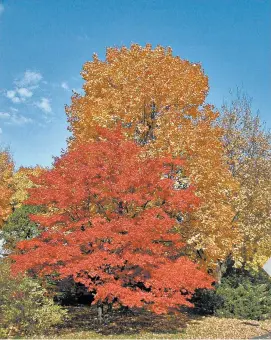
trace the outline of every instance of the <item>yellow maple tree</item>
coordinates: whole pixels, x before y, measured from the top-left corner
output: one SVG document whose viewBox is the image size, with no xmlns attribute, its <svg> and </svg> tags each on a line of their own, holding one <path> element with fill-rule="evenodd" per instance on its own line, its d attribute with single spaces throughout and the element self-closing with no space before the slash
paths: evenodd
<svg viewBox="0 0 271 340">
<path fill-rule="evenodd" d="M 39 166 L 35 166 L 37 167 L 20 167 L 14 174 L 12 180 L 13 193 L 10 200 L 11 204 L 14 208 L 17 208 L 21 206 L 23 202 L 27 199 L 28 195 L 28 189 L 32 187 L 33 187 L 33 183 L 30 177 L 33 176 L 37 176 L 41 174 L 41 173 L 44 169 Z"/>
<path fill-rule="evenodd" d="M 92 61 L 85 63 L 81 74 L 85 82 L 83 88 L 86 94 L 82 95 L 75 93 L 70 106 L 66 108 L 70 130 L 73 134 L 69 142 L 70 149 L 76 144 L 95 139 L 97 135 L 96 125 L 111 128 L 120 123 L 125 130 L 127 138 L 133 139 L 143 147 L 144 153 L 150 157 L 169 153 L 175 156 L 186 158 L 186 173 L 180 174 L 183 185 L 194 184 L 202 201 L 201 208 L 193 215 L 181 217 L 183 223 L 180 229 L 190 246 L 191 257 L 195 254 L 195 249 L 204 254 L 204 260 L 209 265 L 215 264 L 218 260 L 223 261 L 233 249 L 235 244 L 238 240 L 238 231 L 232 223 L 235 213 L 230 202 L 238 187 L 229 170 L 225 160 L 223 146 L 221 141 L 222 129 L 213 123 L 217 120 L 218 114 L 211 105 L 205 104 L 205 100 L 209 89 L 208 78 L 204 73 L 200 64 L 192 63 L 172 54 L 172 49 L 159 46 L 153 49 L 148 43 L 145 48 L 133 43 L 130 48 L 107 48 L 106 53 L 106 59 L 102 62 L 95 53 Z"/>
<path fill-rule="evenodd" d="M 5 222 L 12 211 L 12 208 L 10 202 L 13 191 L 12 190 L 12 178 L 13 174 L 14 166 L 10 153 L 5 150 L 0 152 L 0 226 L 1 228 L 4 222 Z"/>
<path fill-rule="evenodd" d="M 238 227 L 240 236 L 240 241 L 237 245 L 234 255 L 235 262 L 240 265 L 253 267 L 255 269 L 262 266 L 271 257 L 271 180 L 270 176 L 271 172 L 271 136 L 261 123 L 259 117 L 253 115 L 251 104 L 251 100 L 248 96 L 237 89 L 237 92 L 230 103 L 225 103 L 222 108 L 222 112 L 220 124 L 224 131 L 223 139 L 228 161 L 229 167 L 235 179 L 239 182 L 240 186 L 238 194 L 232 202 L 233 209 L 236 211 L 235 222 Z"/>
</svg>

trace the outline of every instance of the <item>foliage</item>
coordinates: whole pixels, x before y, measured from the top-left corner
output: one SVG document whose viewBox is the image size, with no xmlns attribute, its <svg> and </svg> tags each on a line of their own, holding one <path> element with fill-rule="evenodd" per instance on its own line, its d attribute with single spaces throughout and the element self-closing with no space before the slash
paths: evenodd
<svg viewBox="0 0 271 340">
<path fill-rule="evenodd" d="M 44 169 L 38 166 L 37 167 L 31 168 L 22 167 L 20 168 L 14 173 L 12 181 L 13 189 L 13 194 L 11 198 L 11 203 L 14 208 L 18 208 L 21 207 L 22 203 L 27 199 L 28 195 L 28 189 L 32 187 L 33 183 L 31 179 L 32 176 L 38 176 Z"/>
<path fill-rule="evenodd" d="M 246 319 L 258 320 L 263 319 L 267 319 L 271 317 L 271 283 L 253 284 L 248 278 L 244 278 L 240 284 L 236 287 L 232 287 L 232 280 L 225 279 L 223 283 L 218 287 L 217 291 L 217 295 L 222 296 L 224 300 L 223 306 L 216 310 L 216 315 L 223 317 L 241 318 Z"/>
<path fill-rule="evenodd" d="M 223 147 L 221 142 L 222 132 L 220 128 L 214 125 L 218 116 L 211 105 L 204 105 L 205 98 L 208 92 L 208 79 L 199 64 L 191 63 L 178 57 L 174 57 L 170 48 L 166 49 L 160 46 L 153 49 L 149 44 L 144 47 L 134 44 L 129 48 L 108 48 L 106 52 L 106 60 L 101 62 L 95 54 L 92 62 L 86 62 L 83 68 L 82 75 L 85 82 L 84 87 L 85 95 L 75 94 L 72 98 L 72 105 L 66 109 L 71 130 L 73 134 L 70 147 L 95 139 L 98 134 L 96 124 L 106 127 L 111 128 L 120 122 L 125 129 L 125 134 L 127 138 L 134 140 L 140 145 L 144 146 L 144 150 L 149 157 L 171 154 L 178 157 L 183 154 L 187 161 L 185 171 L 181 174 L 183 187 L 192 182 L 197 186 L 197 195 L 202 198 L 202 204 L 197 210 L 187 216 L 181 217 L 189 223 L 182 225 L 181 233 L 188 243 L 187 250 L 191 255 L 195 256 L 195 249 L 204 254 L 203 261 L 212 266 L 219 260 L 223 260 L 238 242 L 238 231 L 232 224 L 234 213 L 231 204 L 232 198 L 238 188 L 237 184 L 233 179 L 226 165 Z"/>
<path fill-rule="evenodd" d="M 0 151 L 0 226 L 1 228 L 4 222 L 5 222 L 12 211 L 11 205 L 10 203 L 11 197 L 13 192 L 11 186 L 12 182 L 13 170 L 14 166 L 10 155 L 9 152 L 5 150 L 6 151 Z"/>
<path fill-rule="evenodd" d="M 11 277 L 8 264 L 2 262 L 0 265 L 0 288 L 1 292 L 0 299 L 0 338 L 9 338 L 13 336 L 28 336 L 40 334 L 48 330 L 48 328 L 61 322 L 66 315 L 66 312 L 58 306 L 54 305 L 52 301 L 46 295 L 46 291 L 42 288 L 38 282 L 22 276 Z"/>
<path fill-rule="evenodd" d="M 216 290 L 201 289 L 197 289 L 194 294 L 191 300 L 195 307 L 195 313 L 202 315 L 213 315 L 218 308 L 222 306 L 224 301 L 223 297 L 217 294 Z"/>
<path fill-rule="evenodd" d="M 230 104 L 225 103 L 222 109 L 222 115 L 220 124 L 224 131 L 223 140 L 226 152 L 228 163 L 233 176 L 240 184 L 240 189 L 237 196 L 232 201 L 233 209 L 236 211 L 235 222 L 240 234 L 240 241 L 237 246 L 234 253 L 234 257 L 236 264 L 244 264 L 249 267 L 253 266 L 254 268 L 261 267 L 270 258 L 271 254 L 270 244 L 271 242 L 271 182 L 270 178 L 271 166 L 270 132 L 265 130 L 258 116 L 253 116 L 251 105 L 251 100 L 237 89 L 237 93 Z"/>
<path fill-rule="evenodd" d="M 262 269 L 258 272 L 249 271 L 234 269 L 231 273 L 222 278 L 222 283 L 213 291 L 204 289 L 197 290 L 192 299 L 192 301 L 195 305 L 198 312 L 202 314 L 214 314 L 220 317 L 239 318 L 257 320 L 263 320 L 271 317 L 271 279 Z"/>
<path fill-rule="evenodd" d="M 36 213 L 42 212 L 42 208 L 37 206 L 23 205 L 17 208 L 9 217 L 7 221 L 3 226 L 1 236 L 5 243 L 4 247 L 9 250 L 14 250 L 16 243 L 22 240 L 30 239 L 40 234 L 37 223 L 34 222 L 29 219 L 29 215 L 34 214 L 38 214 Z"/>
<path fill-rule="evenodd" d="M 33 240 L 23 241 L 18 244 L 18 254 L 12 257 L 16 262 L 13 266 L 13 271 L 25 271 L 30 269 L 40 275 L 54 275 L 59 279 L 72 276 L 75 281 L 83 284 L 91 291 L 95 292 L 95 303 L 105 302 L 115 302 L 125 306 L 145 307 L 156 313 L 163 313 L 180 305 L 192 305 L 188 300 L 196 288 L 211 287 L 212 278 L 196 267 L 198 266 L 182 254 L 183 243 L 180 236 L 174 229 L 178 223 L 176 216 L 180 210 L 184 213 L 193 209 L 199 203 L 192 186 L 185 189 L 174 190 L 176 173 L 183 164 L 182 160 L 170 157 L 147 159 L 142 156 L 140 147 L 131 141 L 125 141 L 119 129 L 112 131 L 99 129 L 100 137 L 96 141 L 80 145 L 56 160 L 53 168 L 35 179 L 36 188 L 30 189 L 30 197 L 26 203 L 36 205 L 43 205 L 48 207 L 46 214 L 37 215 L 31 219 L 39 223 L 44 230 L 40 236 Z"/>
</svg>

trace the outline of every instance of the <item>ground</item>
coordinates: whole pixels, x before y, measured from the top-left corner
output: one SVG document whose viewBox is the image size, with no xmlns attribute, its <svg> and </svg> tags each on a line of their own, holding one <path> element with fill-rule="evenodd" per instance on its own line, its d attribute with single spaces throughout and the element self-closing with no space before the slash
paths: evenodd
<svg viewBox="0 0 271 340">
<path fill-rule="evenodd" d="M 97 318 L 95 307 L 81 306 L 68 306 L 70 318 L 64 322 L 61 326 L 49 331 L 43 338 L 74 339 L 197 339 L 250 339 L 259 337 L 271 332 L 271 320 L 261 321 L 242 320 L 211 317 L 201 317 L 185 313 L 176 317 L 172 315 L 168 316 L 159 316 L 140 310 L 125 311 L 123 310 L 114 310 L 110 313 L 105 313 L 104 322 L 100 325 Z"/>
</svg>

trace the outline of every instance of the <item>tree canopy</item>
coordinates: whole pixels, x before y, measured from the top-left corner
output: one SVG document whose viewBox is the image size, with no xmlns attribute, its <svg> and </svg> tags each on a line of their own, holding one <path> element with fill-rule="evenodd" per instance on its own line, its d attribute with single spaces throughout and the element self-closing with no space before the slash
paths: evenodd
<svg viewBox="0 0 271 340">
<path fill-rule="evenodd" d="M 183 160 L 169 156 L 150 159 L 143 157 L 141 147 L 130 141 L 125 141 L 119 128 L 112 132 L 98 128 L 100 137 L 96 141 L 85 143 L 62 155 L 54 164 L 54 168 L 33 179 L 37 187 L 30 189 L 30 197 L 26 203 L 47 206 L 46 214 L 35 215 L 31 219 L 41 225 L 42 233 L 35 239 L 18 243 L 18 254 L 12 256 L 14 261 L 13 272 L 30 270 L 41 275 L 54 275 L 59 278 L 72 277 L 95 293 L 95 302 L 116 302 L 126 306 L 143 306 L 157 313 L 163 313 L 182 305 L 191 305 L 189 299 L 196 288 L 210 287 L 214 279 L 198 268 L 196 264 L 187 258 L 182 251 L 184 243 L 176 229 L 179 224 L 176 216 L 180 211 L 184 213 L 193 210 L 199 203 L 193 187 L 174 189 L 178 169 L 183 166 Z"/>
<path fill-rule="evenodd" d="M 220 121 L 220 125 L 223 130 L 223 142 L 228 164 L 233 177 L 238 181 L 240 187 L 237 194 L 232 201 L 232 206 L 236 213 L 234 219 L 239 231 L 240 236 L 240 240 L 233 255 L 237 263 L 254 267 L 261 266 L 271 257 L 271 251 L 270 247 L 271 239 L 271 182 L 270 178 L 271 170 L 271 137 L 270 133 L 260 122 L 259 116 L 253 115 L 250 98 L 239 90 L 237 92 L 230 103 L 225 103 L 222 108 L 222 113 Z"/>
<path fill-rule="evenodd" d="M 189 222 L 188 227 L 182 229 L 182 233 L 191 248 L 191 256 L 195 254 L 194 249 L 204 252 L 204 258 L 207 265 L 213 265 L 219 260 L 224 260 L 238 242 L 238 233 L 236 227 L 232 223 L 235 213 L 231 202 L 238 189 L 238 184 L 232 176 L 227 166 L 223 146 L 221 139 L 223 134 L 221 128 L 214 124 L 218 118 L 218 114 L 211 105 L 204 103 L 208 92 L 208 78 L 204 73 L 200 64 L 192 63 L 173 55 L 171 49 L 158 46 L 153 49 L 150 44 L 144 47 L 134 44 L 129 48 L 107 48 L 105 61 L 100 60 L 97 55 L 93 55 L 93 61 L 86 62 L 81 73 L 84 80 L 84 95 L 75 94 L 72 98 L 72 103 L 66 110 L 68 115 L 69 127 L 73 135 L 70 141 L 70 149 L 78 144 L 93 140 L 98 134 L 96 125 L 112 128 L 117 124 L 121 123 L 125 131 L 126 138 L 134 140 L 143 147 L 148 157 L 161 156 L 169 154 L 175 157 L 184 156 L 187 161 L 185 171 L 181 174 L 185 183 L 193 182 L 197 188 L 197 195 L 202 199 L 202 203 L 198 210 L 189 215 Z"/>
</svg>

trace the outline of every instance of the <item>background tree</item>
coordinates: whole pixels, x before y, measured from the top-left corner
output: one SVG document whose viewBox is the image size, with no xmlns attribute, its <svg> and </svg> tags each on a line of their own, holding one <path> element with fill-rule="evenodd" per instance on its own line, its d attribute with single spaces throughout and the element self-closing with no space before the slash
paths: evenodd
<svg viewBox="0 0 271 340">
<path fill-rule="evenodd" d="M 0 227 L 2 227 L 4 222 L 5 222 L 12 211 L 11 204 L 10 204 L 12 193 L 13 193 L 12 188 L 12 180 L 14 165 L 10 154 L 7 150 L 4 150 L 0 151 Z"/>
<path fill-rule="evenodd" d="M 39 166 L 35 166 L 37 167 L 29 168 L 25 167 L 21 167 L 14 173 L 12 181 L 13 189 L 13 194 L 11 198 L 11 203 L 14 209 L 15 209 L 22 206 L 23 202 L 27 199 L 28 195 L 28 189 L 32 187 L 33 183 L 31 179 L 32 176 L 38 176 L 44 169 Z"/>
<path fill-rule="evenodd" d="M 196 288 L 210 287 L 213 279 L 182 254 L 183 243 L 175 228 L 178 223 L 176 216 L 179 211 L 186 213 L 198 204 L 198 199 L 194 194 L 193 186 L 177 190 L 173 188 L 176 172 L 184 162 L 171 157 L 150 159 L 142 157 L 141 148 L 133 142 L 124 140 L 119 129 L 113 132 L 99 130 L 100 140 L 80 145 L 56 160 L 54 168 L 45 172 L 33 181 L 39 186 L 30 190 L 29 204 L 43 205 L 49 208 L 45 214 L 34 216 L 33 220 L 39 222 L 44 231 L 40 236 L 32 240 L 19 242 L 18 247 L 20 253 L 11 257 L 16 261 L 13 267 L 14 272 L 29 270 L 40 275 L 53 275 L 57 278 L 73 277 L 75 281 L 84 284 L 89 290 L 95 293 L 95 303 L 107 302 L 111 303 L 115 302 L 130 307 L 145 307 L 157 313 L 163 313 L 182 305 L 191 305 L 188 300 Z"/>
<path fill-rule="evenodd" d="M 28 197 L 28 189 L 34 185 L 31 180 L 31 176 L 36 176 L 44 170 L 38 166 L 34 168 L 29 168 L 21 167 L 15 172 L 9 172 L 8 191 L 9 189 L 6 203 L 8 207 L 9 215 L 6 219 L 2 228 L 1 237 L 5 243 L 4 248 L 9 251 L 13 250 L 17 242 L 24 239 L 29 239 L 38 235 L 39 232 L 37 224 L 29 220 L 29 214 L 40 212 L 42 207 L 28 206 L 24 206 L 23 203 Z"/>
<path fill-rule="evenodd" d="M 193 257 L 195 248 L 208 265 L 213 265 L 219 260 L 225 259 L 238 241 L 238 234 L 232 223 L 234 213 L 231 203 L 232 197 L 237 189 L 237 185 L 227 167 L 224 157 L 224 150 L 221 142 L 222 130 L 215 125 L 218 115 L 211 106 L 204 103 L 208 90 L 208 79 L 199 64 L 192 63 L 173 56 L 171 49 L 158 46 L 152 50 L 151 44 L 144 47 L 134 44 L 129 48 L 107 48 L 105 61 L 99 60 L 95 54 L 92 62 L 86 62 L 81 73 L 85 82 L 84 87 L 85 95 L 73 94 L 71 106 L 66 109 L 73 137 L 70 141 L 71 148 L 80 143 L 93 140 L 97 135 L 96 124 L 111 128 L 120 122 L 125 129 L 126 137 L 133 140 L 143 146 L 148 156 L 152 157 L 169 153 L 174 156 L 184 156 L 187 160 L 185 172 L 179 174 L 185 187 L 191 181 L 197 186 L 197 195 L 204 201 L 199 209 L 191 215 L 179 217 L 188 221 L 188 228 L 182 228 L 182 233 L 191 248 L 187 250 Z"/>
<path fill-rule="evenodd" d="M 235 252 L 234 258 L 237 264 L 256 267 L 261 266 L 270 258 L 271 254 L 270 246 L 271 242 L 271 182 L 270 177 L 271 171 L 270 132 L 265 129 L 258 116 L 253 115 L 250 98 L 239 90 L 238 90 L 230 103 L 225 103 L 222 109 L 222 113 L 220 124 L 224 131 L 223 142 L 226 149 L 228 164 L 233 176 L 236 178 L 240 185 L 240 189 L 237 196 L 232 200 L 233 208 L 236 212 L 235 221 L 240 233 L 241 239 Z"/>
<path fill-rule="evenodd" d="M 14 250 L 15 246 L 19 241 L 24 240 L 30 239 L 36 237 L 40 232 L 38 226 L 38 224 L 30 220 L 29 215 L 34 214 L 38 214 L 36 213 L 42 212 L 42 207 L 26 205 L 22 205 L 22 206 L 16 209 L 8 218 L 2 229 L 1 236 L 4 241 L 4 245 L 3 246 L 6 250 L 10 251 Z"/>
</svg>

